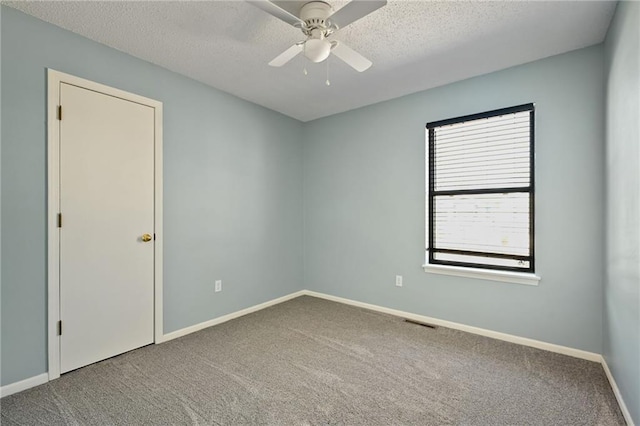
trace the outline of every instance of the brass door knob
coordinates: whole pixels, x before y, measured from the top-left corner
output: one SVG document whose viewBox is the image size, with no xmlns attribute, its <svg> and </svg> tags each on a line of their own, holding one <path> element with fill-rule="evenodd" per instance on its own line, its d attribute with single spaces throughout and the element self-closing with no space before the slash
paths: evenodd
<svg viewBox="0 0 640 426">
<path fill-rule="evenodd" d="M 149 234 L 145 234 L 147 233 L 143 234 L 141 238 L 143 242 L 148 242 L 152 240 L 152 236 Z"/>
</svg>

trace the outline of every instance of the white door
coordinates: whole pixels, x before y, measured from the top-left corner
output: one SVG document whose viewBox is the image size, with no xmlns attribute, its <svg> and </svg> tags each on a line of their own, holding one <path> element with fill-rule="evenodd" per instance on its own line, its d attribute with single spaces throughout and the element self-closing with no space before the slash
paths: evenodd
<svg viewBox="0 0 640 426">
<path fill-rule="evenodd" d="M 144 242 L 143 234 L 154 235 L 154 111 L 151 107 L 61 82 L 60 99 L 62 114 L 60 125 L 60 209 L 62 216 L 60 233 L 60 315 L 62 332 L 60 338 L 60 366 L 63 373 L 151 343 L 154 338 L 154 240 Z"/>
</svg>

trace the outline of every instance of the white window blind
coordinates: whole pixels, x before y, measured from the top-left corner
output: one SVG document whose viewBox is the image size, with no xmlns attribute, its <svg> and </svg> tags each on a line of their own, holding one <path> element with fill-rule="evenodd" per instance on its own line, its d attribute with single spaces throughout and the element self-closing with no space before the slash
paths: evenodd
<svg viewBox="0 0 640 426">
<path fill-rule="evenodd" d="M 429 263 L 533 272 L 534 268 L 533 235 L 534 170 L 533 165 L 534 108 L 532 104 L 509 108 L 427 124 L 428 133 L 427 150 L 427 246 Z"/>
</svg>

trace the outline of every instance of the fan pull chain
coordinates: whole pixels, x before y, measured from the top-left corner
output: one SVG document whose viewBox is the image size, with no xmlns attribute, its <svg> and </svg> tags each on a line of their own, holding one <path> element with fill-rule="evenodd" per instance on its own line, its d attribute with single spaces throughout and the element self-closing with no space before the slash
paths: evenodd
<svg viewBox="0 0 640 426">
<path fill-rule="evenodd" d="M 329 56 L 326 60 L 327 65 L 326 70 L 326 81 L 325 83 L 328 87 L 331 84 L 329 78 Z"/>
</svg>

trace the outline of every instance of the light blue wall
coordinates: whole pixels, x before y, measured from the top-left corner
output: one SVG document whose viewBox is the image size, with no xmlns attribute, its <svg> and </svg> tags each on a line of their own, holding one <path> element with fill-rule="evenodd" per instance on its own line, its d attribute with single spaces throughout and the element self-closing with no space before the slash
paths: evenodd
<svg viewBox="0 0 640 426">
<path fill-rule="evenodd" d="M 602 349 L 602 308 L 604 200 L 604 112 L 603 47 L 596 46 L 415 94 L 308 123 L 304 147 L 305 205 L 305 285 L 312 290 L 452 321 L 599 353 Z M 425 126 L 427 122 L 521 104 L 536 103 L 536 271 L 543 279 L 537 287 L 431 274 L 423 272 L 425 223 Z M 394 287 L 395 274 L 404 275 L 404 288 Z"/>
<path fill-rule="evenodd" d="M 1 384 L 7 384 L 46 372 L 46 257 L 45 244 L 46 204 L 45 69 L 49 67 L 164 102 L 164 328 L 169 332 L 290 293 L 302 288 L 302 170 L 301 123 L 86 39 L 3 6 L 2 11 L 2 167 L 2 277 Z M 213 293 L 214 279 L 223 279 L 223 293 Z"/>
<path fill-rule="evenodd" d="M 606 176 L 607 210 L 606 214 L 607 250 L 607 264 L 604 297 L 605 330 L 604 337 L 604 356 L 635 423 L 640 425 L 640 108 L 640 3 L 623 1 L 619 3 L 605 42 L 607 95 L 606 144 Z"/>
<path fill-rule="evenodd" d="M 45 213 L 46 209 L 45 68 L 50 67 L 164 102 L 165 329 L 166 333 L 304 288 L 599 353 L 602 349 L 604 255 L 604 47 L 588 48 L 308 123 L 298 122 L 2 6 L 2 46 L 1 190 L 2 216 L 1 327 L 2 385 L 46 372 L 46 346 Z M 424 130 L 425 122 L 535 101 L 536 105 L 536 181 L 537 271 L 543 281 L 536 287 L 427 274 L 420 269 L 424 259 Z M 630 372 L 620 338 L 615 335 L 619 323 L 607 323 L 609 359 L 617 378 Z M 213 279 L 224 279 L 224 292 L 213 294 Z M 394 287 L 394 275 L 404 275 L 404 288 Z M 617 301 L 611 313 L 630 306 Z M 612 291 L 609 301 L 623 296 Z"/>
</svg>

